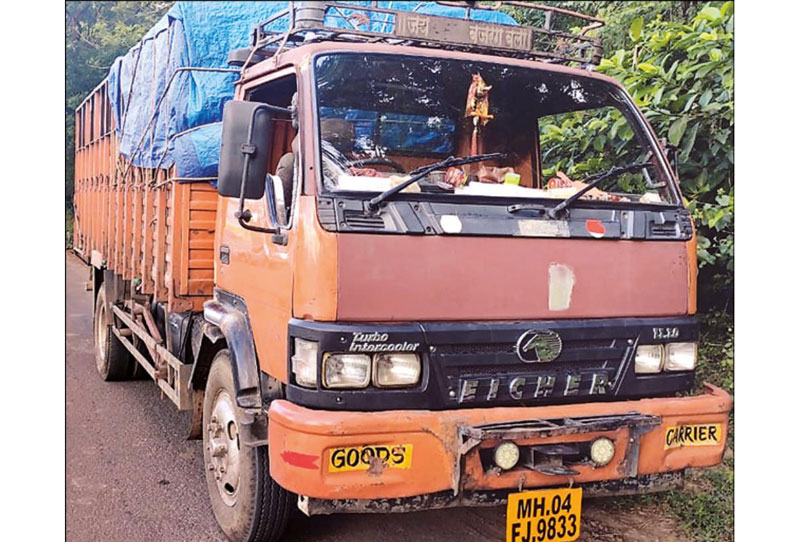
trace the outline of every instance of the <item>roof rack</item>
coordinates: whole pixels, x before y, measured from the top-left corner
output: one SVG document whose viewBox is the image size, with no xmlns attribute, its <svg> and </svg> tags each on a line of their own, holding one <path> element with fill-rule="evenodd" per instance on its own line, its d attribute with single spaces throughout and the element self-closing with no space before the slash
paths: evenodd
<svg viewBox="0 0 794 542">
<path fill-rule="evenodd" d="M 252 45 L 244 69 L 256 54 L 277 54 L 284 49 L 322 41 L 336 41 L 391 44 L 473 52 L 558 63 L 574 63 L 590 69 L 600 62 L 603 49 L 599 38 L 587 36 L 589 32 L 604 25 L 604 21 L 596 17 L 560 8 L 519 1 L 499 1 L 490 3 L 439 1 L 434 3 L 443 6 L 465 8 L 465 16 L 460 18 L 378 7 L 378 1 L 369 6 L 338 1 L 291 2 L 288 8 L 272 16 L 252 31 Z M 471 19 L 472 11 L 497 11 L 508 6 L 535 20 L 543 19 L 543 26 L 510 25 Z M 555 18 L 560 16 L 583 22 L 583 27 L 576 33 L 552 29 Z"/>
</svg>

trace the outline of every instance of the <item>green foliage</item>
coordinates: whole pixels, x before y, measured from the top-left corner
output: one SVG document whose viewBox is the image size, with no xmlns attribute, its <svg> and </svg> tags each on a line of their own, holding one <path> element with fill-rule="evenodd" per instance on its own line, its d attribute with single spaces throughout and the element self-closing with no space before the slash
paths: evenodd
<svg viewBox="0 0 794 542">
<path fill-rule="evenodd" d="M 539 1 L 543 3 L 601 17 L 607 24 L 596 31 L 602 40 L 605 53 L 598 70 L 619 80 L 654 127 L 656 133 L 678 149 L 680 183 L 688 206 L 692 212 L 699 235 L 698 248 L 700 271 L 700 303 L 703 309 L 723 308 L 731 302 L 733 285 L 733 228 L 734 206 L 733 186 L 734 78 L 733 63 L 734 35 L 733 2 L 629 1 Z M 578 129 L 565 131 L 565 126 L 558 122 L 561 131 L 546 131 L 546 139 L 555 139 L 553 161 L 544 160 L 544 173 L 551 170 L 551 164 L 568 165 L 574 173 L 598 166 L 592 158 L 578 164 L 562 158 L 573 156 L 572 150 L 581 144 L 600 145 L 606 141 L 601 138 L 630 128 L 613 124 L 608 131 L 594 124 L 589 133 Z M 543 25 L 543 21 L 520 9 L 507 10 L 521 22 Z M 565 18 L 558 18 L 555 28 L 565 30 Z"/>
<path fill-rule="evenodd" d="M 732 315 L 725 312 L 712 312 L 704 315 L 702 322 L 703 330 L 699 344 L 698 365 L 696 372 L 696 379 L 698 387 L 704 382 L 709 382 L 722 388 L 732 394 L 734 390 L 734 352 Z"/>
<path fill-rule="evenodd" d="M 637 145 L 627 145 L 632 141 L 634 134 L 620 111 L 612 107 L 591 110 L 579 111 L 547 116 L 539 119 L 539 125 L 542 156 L 543 175 L 547 178 L 560 171 L 578 179 L 592 173 L 602 171 L 622 161 L 629 150 Z"/>
<path fill-rule="evenodd" d="M 679 149 L 681 187 L 695 220 L 700 238 L 698 250 L 707 306 L 731 298 L 733 265 L 733 225 L 734 207 L 733 184 L 734 82 L 733 60 L 734 40 L 733 31 L 734 21 L 732 1 L 718 5 L 707 5 L 686 22 L 665 20 L 659 15 L 649 20 L 642 16 L 634 19 L 630 27 L 629 36 L 633 45 L 632 49 L 619 49 L 603 59 L 597 70 L 621 81 L 659 134 Z"/>
<path fill-rule="evenodd" d="M 628 33 L 633 45 L 630 49 L 619 49 L 603 59 L 597 70 L 621 81 L 659 134 L 679 149 L 679 173 L 682 189 L 697 226 L 700 238 L 698 248 L 706 306 L 713 306 L 732 297 L 734 200 L 733 193 L 734 74 L 733 70 L 734 26 L 733 2 L 726 2 L 718 6 L 707 5 L 686 22 L 664 20 L 660 14 L 649 20 L 642 16 L 634 18 Z"/>
<path fill-rule="evenodd" d="M 639 144 L 630 125 L 622 112 L 615 107 L 608 106 L 598 108 L 546 116 L 539 119 L 541 158 L 544 178 L 548 179 L 560 171 L 575 179 L 582 179 L 589 175 L 605 171 L 614 166 L 620 166 L 639 161 L 645 153 L 644 147 Z M 613 180 L 621 193 L 641 195 L 648 191 L 642 173 L 622 174 Z"/>
<path fill-rule="evenodd" d="M 648 21 L 660 16 L 667 21 L 686 21 L 703 6 L 708 2 L 671 0 L 658 1 L 574 0 L 537 0 L 532 3 L 553 6 L 605 19 L 605 26 L 588 34 L 590 36 L 596 36 L 601 39 L 604 49 L 608 54 L 617 49 L 630 47 L 632 43 L 628 30 L 634 22 L 641 17 Z M 544 18 L 541 14 L 518 8 L 507 7 L 502 8 L 523 24 L 531 24 L 535 26 L 543 26 Z M 581 28 L 582 20 L 559 15 L 554 18 L 553 29 L 569 31 Z"/>
<path fill-rule="evenodd" d="M 72 248 L 73 246 L 74 219 L 74 213 L 73 209 L 67 206 L 65 216 L 65 245 L 67 249 Z"/>
<path fill-rule="evenodd" d="M 103 80 L 115 58 L 126 53 L 166 11 L 173 2 L 139 2 L 125 1 L 119 2 L 75 1 L 66 3 L 66 95 L 65 112 L 66 134 L 66 162 L 65 166 L 66 184 L 66 205 L 70 208 L 73 193 L 74 179 L 74 110 L 93 89 Z"/>
</svg>

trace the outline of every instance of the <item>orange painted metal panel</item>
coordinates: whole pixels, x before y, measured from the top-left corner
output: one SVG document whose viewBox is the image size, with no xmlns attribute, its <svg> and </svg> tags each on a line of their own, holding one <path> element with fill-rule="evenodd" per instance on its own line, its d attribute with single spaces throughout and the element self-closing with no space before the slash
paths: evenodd
<svg viewBox="0 0 794 542">
<path fill-rule="evenodd" d="M 302 233 L 296 237 L 295 262 L 295 273 L 293 293 L 293 315 L 298 318 L 320 321 L 334 321 L 337 316 L 338 280 L 337 235 L 322 229 L 316 219 L 316 210 L 317 200 L 312 196 L 299 196 L 296 211 L 296 229 Z"/>
<path fill-rule="evenodd" d="M 692 239 L 686 244 L 687 250 L 688 274 L 688 305 L 687 310 L 688 314 L 695 314 L 697 311 L 697 277 L 698 269 L 697 246 L 697 236 L 693 233 Z M 696 232 L 693 220 L 692 222 L 692 231 Z"/>
<path fill-rule="evenodd" d="M 550 476 L 525 469 L 517 469 L 499 474 L 483 472 L 476 447 L 461 458 L 459 429 L 463 427 L 537 419 L 552 419 L 637 413 L 659 416 L 662 423 L 641 437 L 637 470 L 640 475 L 681 470 L 685 468 L 711 466 L 719 463 L 724 452 L 728 418 L 732 403 L 730 394 L 707 384 L 708 393 L 692 397 L 647 399 L 609 403 L 594 403 L 533 407 L 503 407 L 438 411 L 414 410 L 374 412 L 324 411 L 304 408 L 284 400 L 274 400 L 269 410 L 269 448 L 271 475 L 284 487 L 291 491 L 316 498 L 337 499 L 359 499 L 408 497 L 457 488 L 457 461 L 462 461 L 463 473 L 460 479 L 462 489 L 499 489 L 520 487 L 544 487 L 569 484 L 569 476 Z M 379 444 L 413 444 L 412 466 L 407 469 L 386 469 L 381 472 L 360 471 L 329 473 L 329 453 L 332 448 Z M 625 429 L 526 441 L 526 444 L 591 440 L 603 434 L 615 440 L 616 456 L 612 463 L 602 468 L 587 466 L 576 467 L 582 473 L 572 478 L 574 484 L 625 478 L 620 458 L 627 448 L 629 436 Z M 723 424 L 722 435 L 717 445 L 665 449 L 664 440 L 666 429 L 673 426 L 707 423 Z M 312 468 L 300 467 L 285 461 L 290 451 L 314 458 Z M 481 447 L 494 446 L 493 442 L 484 442 Z"/>
<path fill-rule="evenodd" d="M 237 198 L 219 198 L 217 225 L 219 232 L 216 243 L 229 247 L 229 264 L 216 264 L 215 280 L 218 287 L 242 297 L 246 303 L 253 332 L 255 345 L 261 369 L 281 381 L 286 381 L 287 322 L 291 316 L 291 300 L 293 272 L 292 255 L 297 237 L 294 229 L 285 232 L 288 238 L 286 246 L 274 244 L 270 235 L 243 229 L 234 215 L 239 202 Z M 246 200 L 246 207 L 251 210 L 253 217 L 250 224 L 267 227 L 264 198 L 257 200 Z M 219 247 L 215 247 L 215 255 L 219 253 Z"/>
<path fill-rule="evenodd" d="M 687 314 L 688 273 L 687 248 L 684 242 L 658 242 L 570 239 L 378 235 L 338 235 L 339 259 L 339 294 L 337 319 L 344 321 L 485 320 L 664 316 Z M 552 276 L 552 266 L 564 266 L 572 278 L 568 309 L 559 309 L 552 304 L 551 295 L 556 286 Z"/>
</svg>

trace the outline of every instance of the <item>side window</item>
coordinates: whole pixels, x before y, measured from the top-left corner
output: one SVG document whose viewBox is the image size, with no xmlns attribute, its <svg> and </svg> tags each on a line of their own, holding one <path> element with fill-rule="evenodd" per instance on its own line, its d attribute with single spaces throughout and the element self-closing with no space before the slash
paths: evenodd
<svg viewBox="0 0 794 542">
<path fill-rule="evenodd" d="M 651 160 L 653 154 L 643 138 L 638 136 L 627 116 L 618 108 L 611 106 L 574 111 L 540 117 L 538 121 L 543 182 L 581 181 L 589 175 L 604 172 L 615 166 L 622 166 Z M 619 175 L 598 188 L 610 193 L 610 199 L 627 199 L 654 202 L 665 202 L 668 197 L 664 183 L 655 178 L 655 168 L 648 168 L 643 171 Z"/>
<path fill-rule="evenodd" d="M 298 157 L 297 128 L 293 126 L 293 122 L 291 116 L 287 114 L 275 114 L 273 118 L 269 164 L 269 173 L 277 177 L 276 182 L 280 181 L 280 186 L 276 186 L 277 202 L 279 209 L 279 221 L 283 224 L 290 224 L 292 211 L 295 199 L 300 191 L 300 176 L 297 168 L 299 163 Z M 296 76 L 291 74 L 268 82 L 249 91 L 246 97 L 247 101 L 262 102 L 282 107 L 290 107 L 297 92 Z"/>
</svg>

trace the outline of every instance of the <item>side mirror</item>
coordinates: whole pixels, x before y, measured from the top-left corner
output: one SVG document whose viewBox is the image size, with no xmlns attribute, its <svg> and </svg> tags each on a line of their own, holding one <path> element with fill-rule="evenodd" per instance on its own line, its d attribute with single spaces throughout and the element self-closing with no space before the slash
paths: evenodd
<svg viewBox="0 0 794 542">
<path fill-rule="evenodd" d="M 266 104 L 242 101 L 229 101 L 224 106 L 222 130 L 222 137 L 218 179 L 218 193 L 222 196 L 246 199 L 261 199 L 265 191 L 265 180 L 268 170 L 271 127 L 271 114 Z"/>
</svg>

